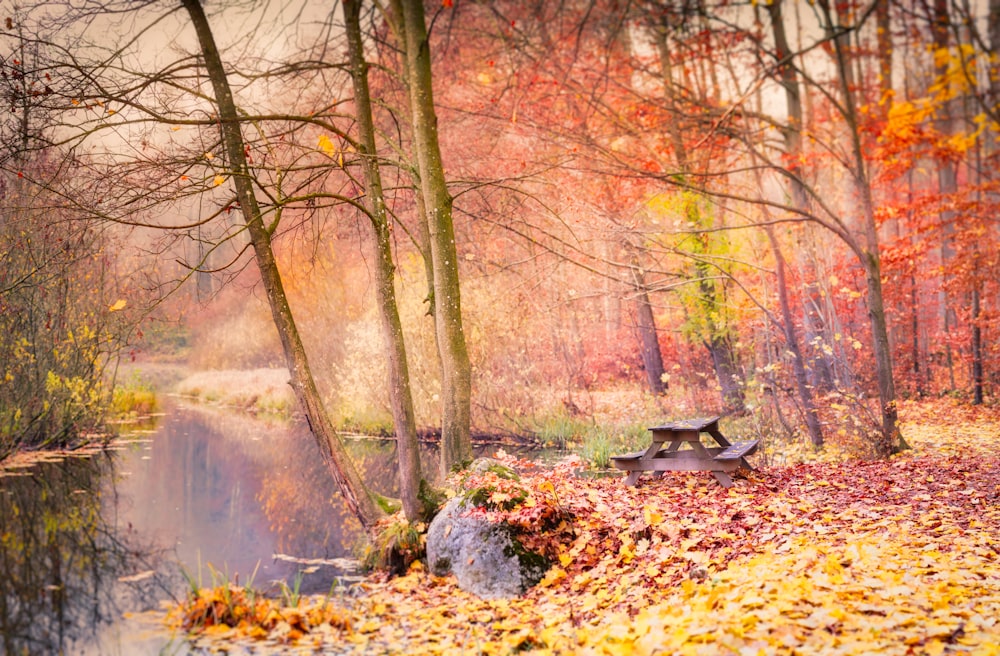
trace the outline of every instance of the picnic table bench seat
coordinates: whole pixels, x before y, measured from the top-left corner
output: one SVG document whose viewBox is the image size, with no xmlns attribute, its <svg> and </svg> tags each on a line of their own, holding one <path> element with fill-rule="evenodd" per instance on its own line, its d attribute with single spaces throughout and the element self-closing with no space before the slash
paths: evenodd
<svg viewBox="0 0 1000 656">
<path fill-rule="evenodd" d="M 714 456 L 714 460 L 735 460 L 743 457 L 755 453 L 759 445 L 759 440 L 746 440 L 733 443 L 718 454 Z"/>
</svg>

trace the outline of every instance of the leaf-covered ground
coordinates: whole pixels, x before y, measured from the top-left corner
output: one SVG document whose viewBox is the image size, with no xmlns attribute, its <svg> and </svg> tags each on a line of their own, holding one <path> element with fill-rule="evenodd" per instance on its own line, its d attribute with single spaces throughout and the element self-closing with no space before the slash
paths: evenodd
<svg viewBox="0 0 1000 656">
<path fill-rule="evenodd" d="M 534 533 L 535 546 L 548 552 L 557 563 L 542 582 L 518 600 L 482 600 L 460 591 L 451 578 L 434 578 L 417 566 L 402 578 L 365 584 L 363 596 L 304 600 L 294 610 L 253 599 L 254 621 L 236 621 L 237 627 L 215 626 L 193 639 L 203 647 L 303 653 L 413 653 L 700 654 L 936 654 L 949 653 L 1000 654 L 1000 473 L 1000 415 L 945 403 L 904 406 L 904 433 L 914 449 L 889 461 L 845 461 L 762 469 L 725 490 L 707 474 L 672 474 L 628 488 L 617 478 L 589 480 L 573 478 L 570 466 L 527 474 L 521 481 L 531 494 L 512 514 L 515 518 L 570 517 L 548 533 Z M 202 616 L 212 604 L 223 605 L 219 591 L 206 591 L 186 612 Z"/>
</svg>

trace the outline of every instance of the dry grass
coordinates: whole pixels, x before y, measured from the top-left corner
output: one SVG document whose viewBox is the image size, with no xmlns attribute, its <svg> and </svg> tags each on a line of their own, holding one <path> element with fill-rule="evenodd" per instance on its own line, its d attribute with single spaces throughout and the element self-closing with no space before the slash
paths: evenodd
<svg viewBox="0 0 1000 656">
<path fill-rule="evenodd" d="M 197 372 L 185 378 L 176 385 L 175 390 L 180 395 L 192 397 L 203 403 L 244 409 L 255 413 L 272 415 L 288 418 L 293 413 L 295 405 L 294 395 L 289 384 L 289 375 L 286 369 L 260 368 L 249 370 L 214 370 Z"/>
</svg>

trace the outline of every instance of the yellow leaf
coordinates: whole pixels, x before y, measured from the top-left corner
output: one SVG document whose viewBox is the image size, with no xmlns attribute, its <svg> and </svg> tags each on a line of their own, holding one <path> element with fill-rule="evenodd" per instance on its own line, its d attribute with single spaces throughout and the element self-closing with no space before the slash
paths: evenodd
<svg viewBox="0 0 1000 656">
<path fill-rule="evenodd" d="M 547 587 L 553 585 L 566 577 L 566 571 L 562 568 L 557 566 L 550 569 L 539 583 L 539 587 Z"/>
<path fill-rule="evenodd" d="M 127 303 L 126 299 L 118 299 L 114 304 L 109 307 L 109 312 L 114 312 L 119 311 L 125 308 Z"/>
<path fill-rule="evenodd" d="M 649 506 L 645 506 L 643 509 L 644 518 L 647 525 L 652 526 L 657 526 L 664 522 L 664 516 Z"/>
<path fill-rule="evenodd" d="M 226 180 L 225 176 L 220 175 L 216 175 L 214 179 L 214 186 L 218 186 L 223 184 Z"/>
<path fill-rule="evenodd" d="M 332 141 L 325 135 L 321 135 L 318 140 L 318 148 L 327 155 L 333 158 L 336 148 Z"/>
</svg>

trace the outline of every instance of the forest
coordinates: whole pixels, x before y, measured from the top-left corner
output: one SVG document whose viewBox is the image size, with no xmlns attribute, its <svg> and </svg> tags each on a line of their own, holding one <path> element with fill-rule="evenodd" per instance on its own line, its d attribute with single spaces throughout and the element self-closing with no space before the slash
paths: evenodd
<svg viewBox="0 0 1000 656">
<path fill-rule="evenodd" d="M 0 37 L 0 460 L 19 451 L 75 445 L 103 434 L 107 420 L 147 390 L 142 368 L 201 374 L 207 381 L 191 394 L 218 398 L 263 370 L 289 384 L 246 391 L 233 405 L 304 421 L 327 471 L 366 535 L 379 544 L 394 516 L 413 528 L 431 520 L 442 501 L 440 485 L 470 461 L 479 435 L 575 449 L 594 466 L 638 445 L 646 427 L 668 420 L 719 415 L 731 431 L 762 442 L 763 476 L 791 452 L 810 462 L 850 458 L 830 492 L 860 472 L 928 454 L 927 433 L 909 423 L 913 417 L 992 416 L 1000 374 L 998 294 L 1000 238 L 1000 0 L 569 0 L 411 0 L 272 3 L 254 0 L 64 0 L 4 5 Z M 506 511 L 514 524 L 586 515 L 580 490 L 539 480 Z M 394 437 L 398 486 L 389 493 L 367 483 L 345 445 L 345 432 Z M 575 559 L 551 543 L 538 548 L 566 571 Z M 665 520 L 643 508 L 646 548 Z M 432 461 L 419 448 L 429 434 L 439 447 Z M 505 648 L 543 646 L 538 636 Z"/>
</svg>

